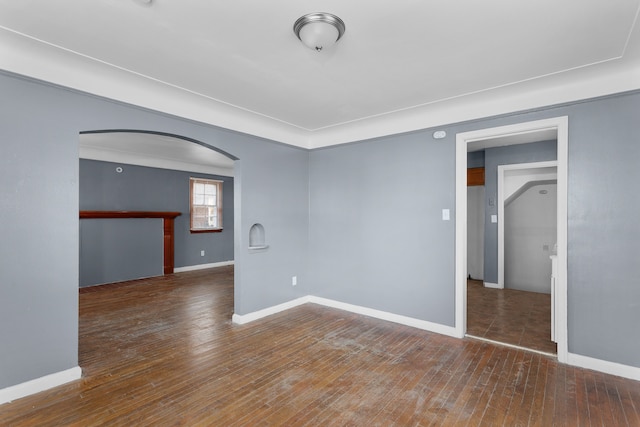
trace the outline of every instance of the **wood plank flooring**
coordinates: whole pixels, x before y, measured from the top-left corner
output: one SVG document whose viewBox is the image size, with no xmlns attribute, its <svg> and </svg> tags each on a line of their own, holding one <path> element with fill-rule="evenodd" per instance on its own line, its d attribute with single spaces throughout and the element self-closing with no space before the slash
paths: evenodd
<svg viewBox="0 0 640 427">
<path fill-rule="evenodd" d="M 550 337 L 551 319 L 551 295 L 510 289 L 499 289 L 485 288 L 480 280 L 467 280 L 467 334 L 496 341 L 520 346 L 556 355 L 557 347 Z"/>
<path fill-rule="evenodd" d="M 640 383 L 629 380 L 559 364 L 553 358 L 470 339 L 460 340 L 320 306 L 304 305 L 243 326 L 231 324 L 233 292 L 233 267 L 223 267 L 93 288 L 80 293 L 80 364 L 83 369 L 83 379 L 0 406 L 0 426 L 464 426 L 640 426 Z"/>
</svg>

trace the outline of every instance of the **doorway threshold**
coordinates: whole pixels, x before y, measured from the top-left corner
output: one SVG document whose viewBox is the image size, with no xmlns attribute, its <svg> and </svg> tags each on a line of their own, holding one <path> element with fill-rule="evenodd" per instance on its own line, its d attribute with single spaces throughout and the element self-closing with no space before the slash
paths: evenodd
<svg viewBox="0 0 640 427">
<path fill-rule="evenodd" d="M 465 337 L 490 343 L 502 346 L 521 350 L 538 354 L 549 357 L 556 358 L 557 360 L 557 354 L 543 351 L 521 346 L 502 342 L 486 338 L 468 334 L 465 334 Z"/>
</svg>

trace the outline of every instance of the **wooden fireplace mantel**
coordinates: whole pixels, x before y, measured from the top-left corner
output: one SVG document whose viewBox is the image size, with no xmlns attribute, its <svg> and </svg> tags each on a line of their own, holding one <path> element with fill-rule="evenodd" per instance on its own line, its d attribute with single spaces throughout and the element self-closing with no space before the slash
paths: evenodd
<svg viewBox="0 0 640 427">
<path fill-rule="evenodd" d="M 174 219 L 182 214 L 179 212 L 153 211 L 96 211 L 84 210 L 79 212 L 79 219 L 101 219 L 124 218 L 163 218 L 164 246 L 163 254 L 164 252 L 163 274 L 170 274 L 174 272 Z"/>
</svg>

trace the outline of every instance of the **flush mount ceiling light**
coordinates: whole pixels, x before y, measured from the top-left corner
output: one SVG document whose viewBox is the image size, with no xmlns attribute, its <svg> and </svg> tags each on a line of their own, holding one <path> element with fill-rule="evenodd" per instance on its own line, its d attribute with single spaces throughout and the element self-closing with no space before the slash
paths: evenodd
<svg viewBox="0 0 640 427">
<path fill-rule="evenodd" d="M 302 42 L 306 46 L 317 51 L 321 51 L 332 46 L 341 38 L 345 31 L 345 24 L 341 19 L 333 14 L 319 12 L 317 13 L 311 13 L 303 16 L 298 19 L 293 26 L 293 30 L 296 35 Z"/>
</svg>

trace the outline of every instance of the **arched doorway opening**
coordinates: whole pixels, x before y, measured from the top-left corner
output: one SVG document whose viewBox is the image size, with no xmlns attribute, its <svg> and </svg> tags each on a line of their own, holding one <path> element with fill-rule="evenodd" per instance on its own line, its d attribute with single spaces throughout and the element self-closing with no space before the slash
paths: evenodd
<svg viewBox="0 0 640 427">
<path fill-rule="evenodd" d="M 79 139 L 80 176 L 79 181 L 79 205 L 81 211 L 108 211 L 165 212 L 177 214 L 173 230 L 174 239 L 173 264 L 177 272 L 230 264 L 234 262 L 234 169 L 235 156 L 197 140 L 180 135 L 144 130 L 117 129 L 80 132 Z M 159 233 L 162 228 L 162 218 L 145 218 L 85 220 L 80 222 L 80 287 L 162 275 L 166 270 L 166 235 Z M 211 233 L 193 232 L 191 220 L 190 182 L 195 178 L 220 183 L 220 228 Z"/>
</svg>

